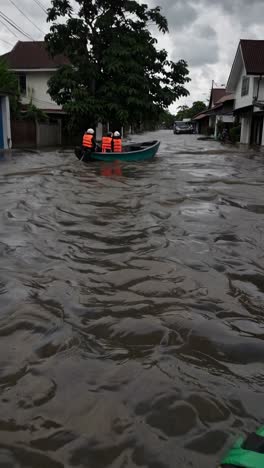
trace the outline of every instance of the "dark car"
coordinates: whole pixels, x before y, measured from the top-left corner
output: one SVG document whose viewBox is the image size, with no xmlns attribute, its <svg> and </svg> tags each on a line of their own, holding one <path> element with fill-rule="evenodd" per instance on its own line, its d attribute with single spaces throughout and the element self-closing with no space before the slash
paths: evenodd
<svg viewBox="0 0 264 468">
<path fill-rule="evenodd" d="M 173 128 L 174 134 L 189 134 L 193 133 L 193 126 L 190 124 L 186 122 L 180 121 L 176 121 Z"/>
</svg>

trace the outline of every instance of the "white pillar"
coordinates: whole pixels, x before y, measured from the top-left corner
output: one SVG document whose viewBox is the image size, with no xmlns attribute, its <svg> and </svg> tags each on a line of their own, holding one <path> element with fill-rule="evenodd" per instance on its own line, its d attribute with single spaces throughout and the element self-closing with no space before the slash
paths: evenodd
<svg viewBox="0 0 264 468">
<path fill-rule="evenodd" d="M 10 111 L 9 98 L 8 96 L 4 96 L 0 99 L 2 99 L 2 113 L 3 127 L 3 131 L 4 149 L 8 149 L 12 147 L 11 132 Z"/>
<path fill-rule="evenodd" d="M 221 119 L 221 117 L 217 116 L 216 115 L 215 123 L 214 138 L 217 139 L 217 132 L 218 134 L 217 130 L 218 126 L 218 121 L 222 120 Z"/>
<path fill-rule="evenodd" d="M 101 140 L 103 135 L 103 127 L 102 123 L 100 123 L 97 125 L 96 132 L 96 138 L 97 140 Z"/>
<path fill-rule="evenodd" d="M 248 144 L 250 143 L 251 131 L 251 123 L 252 119 L 251 115 L 246 115 L 241 118 L 241 134 L 240 143 L 244 144 Z"/>
</svg>

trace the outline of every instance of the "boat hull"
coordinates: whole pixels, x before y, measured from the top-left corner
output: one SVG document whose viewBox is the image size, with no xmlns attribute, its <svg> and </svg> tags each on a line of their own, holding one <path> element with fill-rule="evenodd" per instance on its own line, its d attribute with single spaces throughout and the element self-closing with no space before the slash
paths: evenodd
<svg viewBox="0 0 264 468">
<path fill-rule="evenodd" d="M 83 152 L 82 148 L 76 148 L 75 153 L 78 159 L 84 162 L 99 161 L 109 162 L 120 161 L 124 161 L 131 162 L 149 160 L 154 158 L 158 151 L 160 145 L 160 141 L 155 141 L 149 142 L 140 143 L 137 145 L 129 145 L 131 146 L 123 149 L 125 150 L 121 153 L 112 153 L 92 152 L 94 153 Z"/>
</svg>

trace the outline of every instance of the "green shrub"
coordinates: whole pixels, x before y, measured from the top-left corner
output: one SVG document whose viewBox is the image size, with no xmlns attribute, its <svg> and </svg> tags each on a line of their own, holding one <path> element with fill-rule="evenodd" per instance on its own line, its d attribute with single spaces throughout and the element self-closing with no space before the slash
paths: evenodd
<svg viewBox="0 0 264 468">
<path fill-rule="evenodd" d="M 235 143 L 240 141 L 241 129 L 241 124 L 230 129 L 229 134 L 229 135 L 231 142 Z"/>
</svg>

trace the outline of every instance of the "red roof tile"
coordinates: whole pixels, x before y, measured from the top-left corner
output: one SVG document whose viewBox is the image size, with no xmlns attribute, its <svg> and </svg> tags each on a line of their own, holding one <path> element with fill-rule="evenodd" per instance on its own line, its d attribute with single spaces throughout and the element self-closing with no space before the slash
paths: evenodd
<svg viewBox="0 0 264 468">
<path fill-rule="evenodd" d="M 224 103 L 228 101 L 231 101 L 235 99 L 235 97 L 233 93 L 226 93 L 223 97 L 218 100 L 216 104 L 219 104 Z"/>
<path fill-rule="evenodd" d="M 38 41 L 34 42 L 26 41 L 18 41 L 12 50 L 8 53 L 0 57 L 7 62 L 8 66 L 12 69 L 46 69 L 57 68 L 62 65 L 69 64 L 69 60 L 63 55 L 59 55 L 53 58 L 51 57 L 46 49 L 44 41 Z"/>
<path fill-rule="evenodd" d="M 211 92 L 210 105 L 209 107 L 214 106 L 220 99 L 226 95 L 226 91 L 225 88 L 213 88 Z"/>
<path fill-rule="evenodd" d="M 264 40 L 241 40 L 240 43 L 243 57 L 247 73 L 249 74 L 258 75 L 264 74 Z"/>
<path fill-rule="evenodd" d="M 200 113 L 193 117 L 193 120 L 201 120 L 205 118 L 208 118 L 208 114 L 207 116 L 204 112 L 202 113 Z"/>
</svg>

